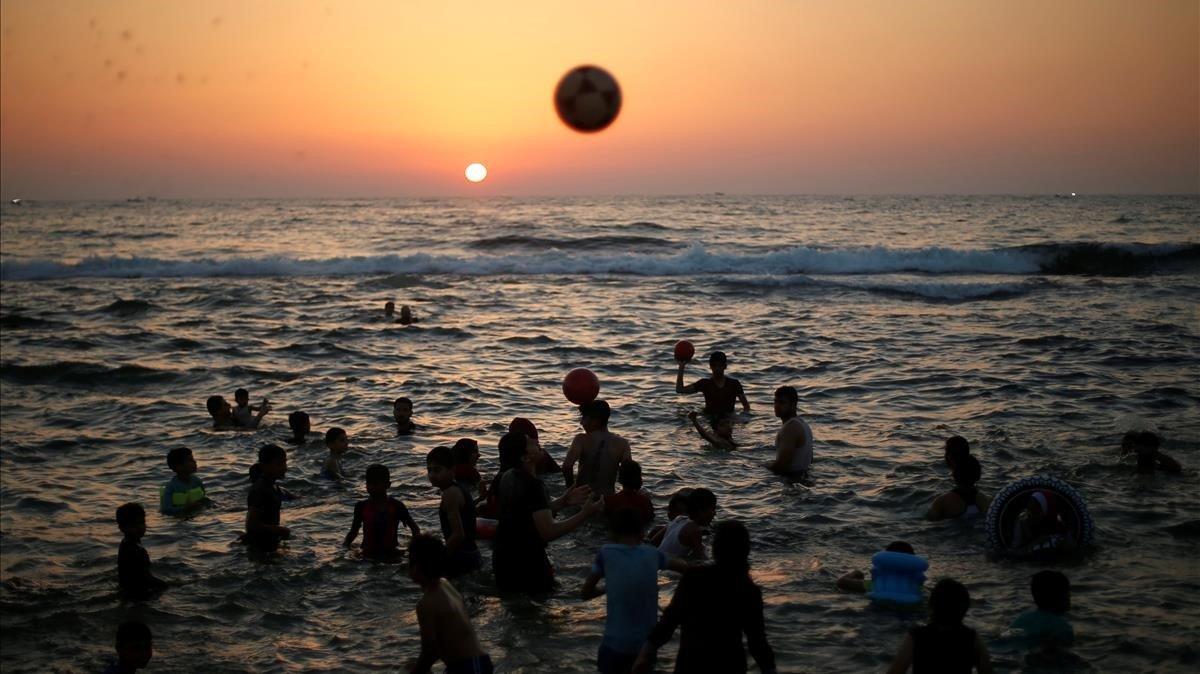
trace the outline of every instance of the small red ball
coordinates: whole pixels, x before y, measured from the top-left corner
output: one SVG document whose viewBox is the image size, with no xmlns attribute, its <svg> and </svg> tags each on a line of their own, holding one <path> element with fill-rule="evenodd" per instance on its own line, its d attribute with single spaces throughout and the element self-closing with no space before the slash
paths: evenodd
<svg viewBox="0 0 1200 674">
<path fill-rule="evenodd" d="M 674 357 L 676 361 L 685 362 L 691 361 L 695 354 L 695 349 L 693 344 L 689 341 L 685 340 L 680 340 L 674 347 Z"/>
<path fill-rule="evenodd" d="M 600 385 L 598 378 L 590 370 L 583 368 L 578 368 L 570 371 L 564 378 L 562 385 L 563 393 L 569 401 L 577 405 L 582 405 L 596 399 L 599 393 Z"/>
</svg>

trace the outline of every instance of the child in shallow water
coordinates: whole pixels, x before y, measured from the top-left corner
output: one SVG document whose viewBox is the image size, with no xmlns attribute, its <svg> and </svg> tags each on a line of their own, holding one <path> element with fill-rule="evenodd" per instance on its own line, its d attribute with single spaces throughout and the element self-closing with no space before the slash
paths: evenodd
<svg viewBox="0 0 1200 674">
<path fill-rule="evenodd" d="M 406 506 L 399 500 L 388 496 L 387 490 L 390 486 L 390 473 L 384 465 L 374 464 L 367 469 L 365 477 L 369 498 L 356 504 L 353 515 L 352 526 L 344 541 L 345 547 L 351 547 L 361 528 L 363 532 L 362 553 L 364 557 L 389 561 L 398 559 L 402 554 L 398 541 L 398 528 L 400 523 L 404 523 L 415 538 L 421 531 L 411 516 Z"/>
<path fill-rule="evenodd" d="M 349 445 L 348 435 L 344 429 L 335 426 L 327 431 L 325 437 L 325 443 L 329 453 L 322 470 L 322 476 L 328 479 L 337 480 L 345 479 L 342 468 L 342 456 L 348 451 Z"/>
</svg>

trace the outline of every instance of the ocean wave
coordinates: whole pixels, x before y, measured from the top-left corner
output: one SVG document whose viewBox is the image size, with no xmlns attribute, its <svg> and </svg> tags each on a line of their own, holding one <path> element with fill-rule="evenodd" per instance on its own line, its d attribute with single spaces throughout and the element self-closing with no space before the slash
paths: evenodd
<svg viewBox="0 0 1200 674">
<path fill-rule="evenodd" d="M 0 378 L 19 384 L 60 384 L 117 386 L 125 384 L 141 385 L 172 382 L 181 376 L 177 373 L 136 365 L 125 365 L 110 367 L 98 364 L 69 361 L 61 361 L 40 365 L 20 365 L 7 363 L 0 366 Z"/>
<path fill-rule="evenodd" d="M 512 249 L 555 249 L 592 251 L 596 250 L 629 248 L 652 249 L 675 249 L 685 247 L 686 244 L 656 237 L 632 235 L 606 235 L 572 238 L 559 238 L 518 235 L 502 235 L 478 240 L 468 244 L 473 248 L 483 250 Z"/>
<path fill-rule="evenodd" d="M 711 252 L 699 243 L 675 254 L 538 252 L 525 254 L 467 256 L 430 254 L 357 256 L 305 259 L 281 256 L 263 257 L 206 258 L 185 260 L 144 257 L 90 257 L 71 263 L 40 259 L 0 263 L 0 280 L 26 280 L 89 277 L 224 277 L 448 274 L 461 275 L 580 275 L 623 274 L 652 276 L 821 274 L 826 275 L 854 275 L 900 273 L 1025 275 L 1033 274 L 1124 275 L 1195 269 L 1200 261 L 1200 244 L 1116 244 L 1072 243 L 975 250 L 936 247 L 897 249 L 882 247 L 838 248 L 796 247 L 755 253 Z"/>
</svg>

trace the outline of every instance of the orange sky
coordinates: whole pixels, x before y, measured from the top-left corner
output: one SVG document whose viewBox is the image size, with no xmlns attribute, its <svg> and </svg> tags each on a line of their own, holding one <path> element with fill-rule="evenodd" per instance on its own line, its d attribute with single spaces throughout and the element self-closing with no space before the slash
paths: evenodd
<svg viewBox="0 0 1200 674">
<path fill-rule="evenodd" d="M 784 193 L 1151 193 L 1200 191 L 1200 2 L 1187 1 L 823 2 L 470 2 L 424 1 L 218 2 L 3 0 L 0 6 L 0 192 L 7 198 L 461 195 L 465 194 Z M 609 130 L 586 136 L 566 130 L 554 114 L 551 91 L 563 72 L 580 63 L 601 64 L 618 78 L 625 98 L 621 115 Z M 473 160 L 489 166 L 488 180 L 467 184 L 462 171 Z"/>
</svg>

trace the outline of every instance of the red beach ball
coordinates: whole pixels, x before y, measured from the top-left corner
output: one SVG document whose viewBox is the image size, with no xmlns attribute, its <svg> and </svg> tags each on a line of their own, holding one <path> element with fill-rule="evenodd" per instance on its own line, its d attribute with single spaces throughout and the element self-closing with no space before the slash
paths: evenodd
<svg viewBox="0 0 1200 674">
<path fill-rule="evenodd" d="M 676 361 L 685 362 L 691 361 L 695 354 L 695 349 L 693 344 L 689 341 L 685 340 L 681 340 L 674 345 L 674 357 Z"/>
<path fill-rule="evenodd" d="M 598 396 L 600 388 L 599 380 L 594 373 L 585 368 L 578 368 L 570 371 L 564 378 L 562 385 L 563 393 L 569 401 L 577 405 L 582 405 L 592 401 Z"/>
</svg>

